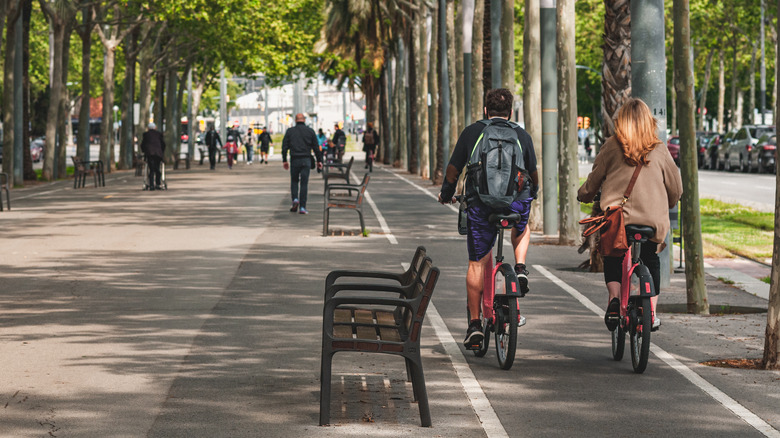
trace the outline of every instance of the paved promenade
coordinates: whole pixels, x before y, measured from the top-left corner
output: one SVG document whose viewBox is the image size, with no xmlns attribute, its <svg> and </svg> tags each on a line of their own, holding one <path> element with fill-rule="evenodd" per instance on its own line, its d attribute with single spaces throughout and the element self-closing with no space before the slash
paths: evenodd
<svg viewBox="0 0 780 438">
<path fill-rule="evenodd" d="M 663 328 L 653 335 L 653 352 L 645 375 L 633 374 L 628 353 L 622 362 L 613 362 L 602 314 L 607 299 L 602 276 L 575 269 L 586 258 L 573 248 L 546 244 L 543 236 L 535 236 L 529 259 L 532 291 L 520 304 L 528 324 L 519 330 L 518 356 L 511 371 L 500 371 L 492 348 L 483 359 L 463 350 L 466 244 L 456 231 L 456 212 L 435 202 L 438 189 L 418 178 L 378 165 L 369 184 L 370 206 L 365 207 L 369 237 L 360 236 L 356 213 L 336 210 L 330 218 L 338 236 L 322 237 L 323 180 L 312 172 L 308 216 L 289 213 L 289 175 L 277 160 L 269 165 L 239 163 L 229 172 L 224 162 L 213 172 L 195 163 L 191 170 L 168 171 L 168 191 L 144 192 L 131 171 L 107 175 L 107 187 L 74 190 L 70 181 L 12 190 L 12 210 L 2 212 L 0 332 L 0 437 L 292 437 L 315 436 L 456 437 L 641 435 L 652 436 L 780 436 L 780 373 L 705 367 L 699 362 L 722 358 L 760 358 L 767 313 L 720 314 L 702 318 L 678 312 L 685 302 L 684 276 L 676 273 L 661 296 Z M 334 358 L 332 426 L 318 427 L 322 297 L 325 275 L 334 268 L 359 268 L 401 271 L 418 245 L 424 245 L 442 273 L 423 330 L 423 361 L 434 428 L 421 428 L 402 360 L 391 356 L 341 353 Z M 711 304 L 748 311 L 766 309 L 767 300 L 707 277 Z M 354 174 L 362 176 L 363 163 L 357 155 Z"/>
</svg>

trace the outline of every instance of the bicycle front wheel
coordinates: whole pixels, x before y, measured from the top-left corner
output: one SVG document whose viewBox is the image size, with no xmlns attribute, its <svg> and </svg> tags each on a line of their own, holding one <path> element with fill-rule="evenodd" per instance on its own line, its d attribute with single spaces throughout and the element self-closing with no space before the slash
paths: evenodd
<svg viewBox="0 0 780 438">
<path fill-rule="evenodd" d="M 643 373 L 647 365 L 649 355 L 651 328 L 652 330 L 652 317 L 650 297 L 638 298 L 634 301 L 638 304 L 634 306 L 632 315 L 633 325 L 631 332 L 631 348 L 632 364 L 633 368 L 636 373 Z"/>
<path fill-rule="evenodd" d="M 509 370 L 513 364 L 516 350 L 518 321 L 518 303 L 516 297 L 510 297 L 505 294 L 509 290 L 519 291 L 517 279 L 512 267 L 507 264 L 503 264 L 499 269 L 494 280 L 496 294 L 494 298 L 495 337 L 496 349 L 499 364 L 501 369 Z"/>
</svg>

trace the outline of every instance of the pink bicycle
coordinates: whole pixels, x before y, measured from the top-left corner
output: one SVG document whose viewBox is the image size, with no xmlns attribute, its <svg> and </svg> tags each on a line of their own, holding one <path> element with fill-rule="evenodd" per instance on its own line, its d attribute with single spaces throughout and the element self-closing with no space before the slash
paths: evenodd
<svg viewBox="0 0 780 438">
<path fill-rule="evenodd" d="M 630 334 L 631 357 L 633 369 L 637 373 L 644 373 L 648 362 L 653 313 L 651 305 L 651 297 L 655 295 L 653 280 L 649 270 L 641 261 L 639 257 L 641 245 L 654 235 L 655 231 L 652 227 L 640 225 L 626 225 L 626 235 L 631 246 L 624 256 L 622 267 L 622 273 L 619 318 L 619 323 L 612 333 L 612 352 L 614 360 L 621 361 L 624 353 L 626 332 Z"/>
</svg>

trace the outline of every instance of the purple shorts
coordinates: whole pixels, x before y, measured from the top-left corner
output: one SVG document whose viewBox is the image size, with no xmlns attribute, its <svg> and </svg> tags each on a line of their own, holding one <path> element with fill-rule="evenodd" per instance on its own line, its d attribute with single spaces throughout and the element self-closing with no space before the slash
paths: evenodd
<svg viewBox="0 0 780 438">
<path fill-rule="evenodd" d="M 478 201 L 470 204 L 467 211 L 467 225 L 468 229 L 467 242 L 469 257 L 469 261 L 479 261 L 493 249 L 498 230 L 495 225 L 491 225 L 488 221 L 489 215 L 495 212 L 492 208 L 488 207 Z M 521 216 L 520 221 L 514 226 L 520 234 L 525 230 L 529 216 L 531 203 L 533 199 L 515 200 L 508 209 L 513 213 L 519 213 Z"/>
</svg>

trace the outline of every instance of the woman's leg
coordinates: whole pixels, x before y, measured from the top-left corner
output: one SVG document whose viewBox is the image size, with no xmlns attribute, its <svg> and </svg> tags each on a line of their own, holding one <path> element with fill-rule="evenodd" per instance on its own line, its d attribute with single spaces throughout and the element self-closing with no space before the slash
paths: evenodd
<svg viewBox="0 0 780 438">
<path fill-rule="evenodd" d="M 620 298 L 620 290 L 622 278 L 622 267 L 623 257 L 608 257 L 603 257 L 604 265 L 604 276 L 609 296 L 608 297 L 608 303 L 614 298 Z"/>
<path fill-rule="evenodd" d="M 641 262 L 649 269 L 653 281 L 655 292 L 655 296 L 651 297 L 651 303 L 652 311 L 655 313 L 658 297 L 660 293 L 660 260 L 656 252 L 657 250 L 658 244 L 654 242 L 649 241 L 642 244 L 640 255 Z"/>
</svg>

